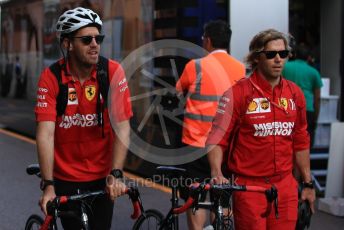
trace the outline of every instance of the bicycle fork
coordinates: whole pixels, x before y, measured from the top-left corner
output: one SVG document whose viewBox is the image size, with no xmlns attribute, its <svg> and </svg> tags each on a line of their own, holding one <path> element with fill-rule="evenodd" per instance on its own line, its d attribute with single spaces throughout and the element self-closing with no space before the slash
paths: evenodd
<svg viewBox="0 0 344 230">
<path fill-rule="evenodd" d="M 88 217 L 87 214 L 86 206 L 83 201 L 82 203 L 81 201 L 81 207 L 80 205 L 81 211 L 81 220 L 82 226 L 84 230 L 90 230 Z"/>
<path fill-rule="evenodd" d="M 214 201 L 215 207 L 217 207 L 215 211 L 216 216 L 214 229 L 217 230 L 222 230 L 224 229 L 224 225 L 223 221 L 224 223 L 223 212 L 223 208 L 221 204 L 220 199 L 215 199 Z"/>
</svg>

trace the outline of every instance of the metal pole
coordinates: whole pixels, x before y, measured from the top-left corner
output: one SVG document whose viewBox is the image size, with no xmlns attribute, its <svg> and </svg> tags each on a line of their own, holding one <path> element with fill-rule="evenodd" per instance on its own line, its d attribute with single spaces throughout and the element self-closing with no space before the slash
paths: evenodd
<svg viewBox="0 0 344 230">
<path fill-rule="evenodd" d="M 340 93 L 341 91 L 340 100 L 340 112 L 339 119 L 340 121 L 344 121 L 344 91 L 343 93 L 344 87 L 344 4 L 341 0 L 341 35 L 342 39 L 341 40 L 341 51 L 340 66 L 341 84 L 341 88 Z"/>
<path fill-rule="evenodd" d="M 1 24 L 0 31 L 0 51 L 2 47 L 2 7 L 0 2 L 0 26 Z"/>
</svg>

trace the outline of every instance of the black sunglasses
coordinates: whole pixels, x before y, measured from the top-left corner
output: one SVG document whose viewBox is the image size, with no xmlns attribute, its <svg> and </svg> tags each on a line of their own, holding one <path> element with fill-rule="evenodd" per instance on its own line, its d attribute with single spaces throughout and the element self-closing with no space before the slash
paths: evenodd
<svg viewBox="0 0 344 230">
<path fill-rule="evenodd" d="M 279 57 L 283 59 L 287 57 L 288 57 L 289 53 L 289 50 L 282 50 L 280 51 L 261 51 L 258 53 L 264 53 L 267 59 L 271 59 L 275 58 L 276 55 L 279 54 Z"/>
<path fill-rule="evenodd" d="M 94 37 L 95 39 L 95 40 L 98 45 L 102 43 L 104 39 L 105 35 L 97 35 L 95 36 L 88 36 L 72 37 L 75 38 L 79 38 L 84 45 L 89 45 L 92 41 Z"/>
</svg>

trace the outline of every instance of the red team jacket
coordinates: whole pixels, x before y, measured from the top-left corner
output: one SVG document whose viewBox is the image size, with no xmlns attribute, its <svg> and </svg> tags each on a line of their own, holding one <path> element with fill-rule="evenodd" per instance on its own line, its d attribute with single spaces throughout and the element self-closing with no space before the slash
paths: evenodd
<svg viewBox="0 0 344 230">
<path fill-rule="evenodd" d="M 35 109 L 36 121 L 56 121 L 55 130 L 54 155 L 54 178 L 70 181 L 91 181 L 106 177 L 111 169 L 113 141 L 115 137 L 110 122 L 109 110 L 111 109 L 111 120 L 113 123 L 128 120 L 132 115 L 131 103 L 129 99 L 130 95 L 124 72 L 118 63 L 109 59 L 109 73 L 111 96 L 109 95 L 111 103 L 104 112 L 104 130 L 105 138 L 102 137 L 102 127 L 98 126 L 96 109 L 98 85 L 96 78 L 96 69 L 93 70 L 91 78 L 82 85 L 71 76 L 66 76 L 62 70 L 61 75 L 63 84 L 68 83 L 68 103 L 64 115 L 58 117 L 56 113 L 56 99 L 59 89 L 57 80 L 48 67 L 42 73 L 38 84 L 37 97 L 37 103 Z M 69 71 L 68 64 L 67 71 Z"/>
<path fill-rule="evenodd" d="M 255 72 L 254 72 L 249 79 L 245 79 L 239 82 L 225 93 L 220 101 L 213 125 L 207 141 L 207 145 L 217 145 L 221 146 L 226 154 L 230 154 L 226 163 L 230 171 L 240 175 L 254 177 L 267 177 L 291 172 L 293 167 L 293 157 L 295 152 L 309 148 L 309 137 L 307 132 L 306 111 L 306 106 L 304 97 L 302 91 L 293 83 L 282 78 L 279 84 L 272 89 L 270 84 Z M 228 148 L 232 139 L 234 141 L 230 150 Z M 248 83 L 250 87 L 245 87 L 242 85 Z M 246 102 L 247 98 L 251 99 Z"/>
</svg>

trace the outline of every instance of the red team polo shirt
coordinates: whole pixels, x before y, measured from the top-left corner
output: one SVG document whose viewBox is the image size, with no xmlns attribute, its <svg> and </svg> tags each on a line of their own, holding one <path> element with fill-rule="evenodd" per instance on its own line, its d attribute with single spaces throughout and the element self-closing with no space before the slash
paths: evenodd
<svg viewBox="0 0 344 230">
<path fill-rule="evenodd" d="M 272 89 L 270 84 L 255 72 L 250 78 L 254 84 L 260 88 L 260 92 L 255 88 L 249 92 L 245 92 L 246 95 L 250 93 L 252 100 L 248 103 L 243 103 L 244 93 L 242 89 L 240 81 L 224 94 L 220 101 L 217 113 L 214 121 L 212 130 L 206 144 L 219 145 L 228 153 L 228 142 L 229 138 L 233 133 L 237 123 L 241 126 L 237 132 L 237 138 L 227 163 L 228 168 L 233 172 L 240 175 L 255 177 L 267 177 L 293 171 L 293 154 L 297 151 L 304 150 L 309 148 L 309 137 L 307 131 L 306 113 L 305 100 L 302 91 L 293 83 L 282 78 L 279 84 Z M 266 98 L 280 105 L 280 108 L 271 104 Z M 243 108 L 246 113 L 242 114 Z M 233 98 L 230 97 L 233 92 Z"/>
<path fill-rule="evenodd" d="M 70 181 L 91 181 L 106 177 L 111 169 L 113 153 L 112 152 L 115 134 L 111 126 L 109 115 L 109 110 L 111 107 L 111 120 L 113 123 L 127 120 L 132 116 L 132 112 L 130 100 L 130 94 L 123 69 L 117 62 L 109 59 L 109 78 L 111 82 L 110 89 L 111 94 L 108 99 L 111 103 L 104 112 L 104 139 L 102 136 L 102 127 L 98 126 L 96 109 L 97 99 L 97 93 L 99 89 L 98 83 L 96 79 L 96 69 L 92 70 L 91 78 L 87 80 L 81 85 L 79 81 L 71 76 L 66 76 L 63 70 L 61 71 L 62 83 L 68 84 L 68 103 L 64 115 L 57 117 L 56 108 L 56 100 L 59 90 L 58 83 L 56 78 L 48 67 L 42 73 L 38 84 L 37 97 L 37 103 L 35 109 L 36 121 L 56 121 L 55 130 L 54 155 L 54 178 Z M 60 60 L 61 65 L 64 61 Z"/>
</svg>

